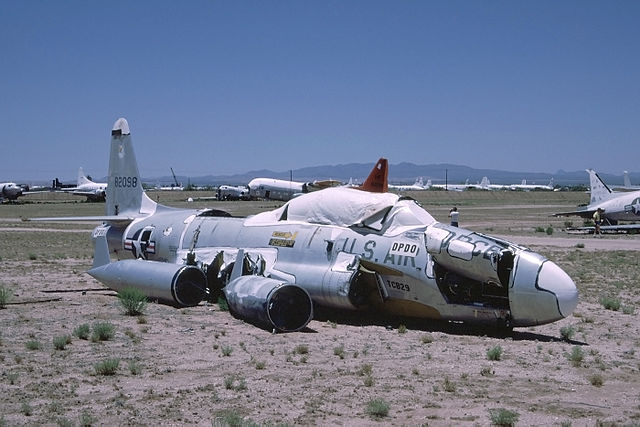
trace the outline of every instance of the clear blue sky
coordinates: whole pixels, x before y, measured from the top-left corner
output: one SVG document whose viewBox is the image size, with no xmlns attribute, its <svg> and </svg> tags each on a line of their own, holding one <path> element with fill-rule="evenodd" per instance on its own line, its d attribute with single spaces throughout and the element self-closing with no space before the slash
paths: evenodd
<svg viewBox="0 0 640 427">
<path fill-rule="evenodd" d="M 180 175 L 228 174 L 263 168 L 281 171 L 299 167 L 353 162 L 372 163 L 382 155 L 393 163 L 454 163 L 479 168 L 549 172 L 594 168 L 602 172 L 638 171 L 640 147 L 640 1 L 184 1 L 0 1 L 0 180 L 75 179 L 79 165 L 96 178 L 106 175 L 110 129 L 118 116 L 128 118 L 143 177 L 167 175 L 171 166 Z"/>
</svg>

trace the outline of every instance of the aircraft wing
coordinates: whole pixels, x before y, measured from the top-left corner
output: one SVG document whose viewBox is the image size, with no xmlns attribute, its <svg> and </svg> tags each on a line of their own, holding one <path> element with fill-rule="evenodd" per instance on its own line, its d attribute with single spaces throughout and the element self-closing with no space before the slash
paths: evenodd
<svg viewBox="0 0 640 427">
<path fill-rule="evenodd" d="M 585 218 L 592 218 L 594 213 L 595 213 L 596 209 L 579 209 L 579 210 L 567 212 L 556 213 L 551 216 L 557 217 L 566 216 L 579 216 Z"/>
<path fill-rule="evenodd" d="M 23 221 L 35 221 L 58 222 L 64 222 L 93 221 L 115 223 L 125 224 L 126 223 L 130 223 L 136 218 L 132 217 L 111 215 L 113 216 L 93 216 L 71 217 L 48 217 L 28 218 Z"/>
</svg>

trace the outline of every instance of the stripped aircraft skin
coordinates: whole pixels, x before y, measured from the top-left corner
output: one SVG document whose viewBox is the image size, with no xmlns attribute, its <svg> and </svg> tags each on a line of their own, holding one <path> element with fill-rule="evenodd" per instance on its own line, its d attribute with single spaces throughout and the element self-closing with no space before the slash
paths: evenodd
<svg viewBox="0 0 640 427">
<path fill-rule="evenodd" d="M 304 328 L 312 318 L 314 306 L 432 319 L 447 320 L 508 328 L 538 325 L 557 321 L 571 314 L 578 303 L 577 289 L 571 278 L 553 262 L 528 249 L 500 239 L 438 222 L 412 199 L 387 192 L 388 165 L 385 158 L 377 162 L 365 184 L 358 188 L 335 187 L 301 195 L 277 209 L 245 218 L 232 218 L 222 211 L 177 209 L 156 204 L 143 192 L 126 119 L 118 119 L 112 132 L 106 217 L 93 217 L 105 221 L 92 232 L 96 247 L 93 267 L 89 273 L 110 288 L 138 287 L 149 297 L 178 306 L 193 306 L 224 291 L 233 315 L 270 329 L 292 331 Z"/>
</svg>

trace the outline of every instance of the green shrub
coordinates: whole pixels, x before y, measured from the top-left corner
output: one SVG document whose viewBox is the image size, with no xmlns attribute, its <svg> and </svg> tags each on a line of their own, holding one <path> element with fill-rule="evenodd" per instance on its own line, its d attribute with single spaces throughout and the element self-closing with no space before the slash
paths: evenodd
<svg viewBox="0 0 640 427">
<path fill-rule="evenodd" d="M 497 361 L 501 360 L 502 354 L 502 348 L 498 345 L 487 350 L 487 358 L 488 360 Z"/>
<path fill-rule="evenodd" d="M 584 358 L 584 353 L 581 347 L 577 346 L 574 346 L 571 353 L 568 356 L 568 358 L 575 367 L 580 366 Z"/>
<path fill-rule="evenodd" d="M 546 232 L 545 231 L 544 227 L 540 226 L 538 226 L 535 228 L 535 232 L 540 233 Z"/>
<path fill-rule="evenodd" d="M 32 340 L 27 341 L 25 345 L 28 350 L 38 350 L 42 348 L 42 344 L 37 340 L 36 339 L 32 339 Z"/>
<path fill-rule="evenodd" d="M 364 364 L 357 370 L 357 374 L 360 376 L 368 376 L 372 374 L 372 365 L 370 364 Z"/>
<path fill-rule="evenodd" d="M 295 347 L 293 351 L 296 354 L 308 354 L 309 350 L 307 345 L 301 344 Z"/>
<path fill-rule="evenodd" d="M 387 416 L 390 408 L 390 404 L 383 399 L 379 398 L 378 399 L 374 399 L 367 402 L 366 407 L 366 413 L 374 418 L 382 418 Z"/>
<path fill-rule="evenodd" d="M 95 364 L 94 368 L 97 375 L 102 375 L 106 376 L 115 375 L 119 366 L 120 360 L 116 358 L 111 358 Z"/>
<path fill-rule="evenodd" d="M 142 369 L 140 364 L 136 361 L 134 360 L 132 360 L 128 362 L 128 366 L 129 370 L 132 375 L 138 375 L 140 374 Z"/>
<path fill-rule="evenodd" d="M 513 426 L 517 421 L 520 415 L 516 412 L 512 411 L 502 408 L 497 408 L 493 409 L 489 409 L 491 423 L 497 426 Z"/>
<path fill-rule="evenodd" d="M 224 297 L 225 296 L 219 296 L 217 302 L 218 306 L 220 311 L 225 311 L 225 312 L 229 311 L 228 303 Z"/>
<path fill-rule="evenodd" d="M 12 298 L 12 293 L 10 289 L 4 286 L 0 286 L 0 309 L 4 309 L 10 300 L 11 296 Z"/>
<path fill-rule="evenodd" d="M 399 334 L 403 334 L 407 332 L 407 328 L 404 324 L 400 324 L 398 327 L 398 332 Z"/>
<path fill-rule="evenodd" d="M 621 303 L 619 299 L 612 297 L 610 297 L 604 296 L 600 298 L 600 302 L 603 307 L 608 310 L 617 311 L 620 309 Z"/>
<path fill-rule="evenodd" d="M 222 354 L 223 356 L 228 357 L 232 354 L 233 350 L 232 347 L 228 346 L 224 346 L 221 348 Z"/>
<path fill-rule="evenodd" d="M 603 377 L 599 374 L 594 374 L 588 377 L 589 381 L 593 386 L 600 387 L 603 385 L 604 381 Z"/>
<path fill-rule="evenodd" d="M 115 327 L 113 324 L 106 322 L 98 322 L 93 324 L 93 332 L 91 337 L 91 341 L 95 342 L 102 341 L 107 341 L 113 338 L 115 334 Z"/>
<path fill-rule="evenodd" d="M 426 335 L 422 335 L 421 340 L 422 343 L 425 344 L 432 343 L 433 341 L 433 336 L 430 334 L 424 334 Z"/>
<path fill-rule="evenodd" d="M 71 336 L 69 335 L 63 335 L 65 336 L 61 336 L 55 337 L 53 339 L 53 344 L 55 349 L 58 350 L 64 350 L 66 346 L 67 345 L 71 343 Z"/>
<path fill-rule="evenodd" d="M 124 310 L 126 315 L 133 316 L 139 316 L 143 314 L 145 309 L 147 305 L 147 298 L 142 291 L 136 288 L 131 287 L 127 287 L 118 292 L 119 301 Z"/>
<path fill-rule="evenodd" d="M 80 339 L 86 340 L 89 338 L 90 332 L 90 327 L 89 325 L 85 323 L 80 325 L 74 329 L 73 334 L 75 336 Z"/>
<path fill-rule="evenodd" d="M 545 231 L 547 235 L 552 235 L 554 231 L 554 230 L 552 226 L 548 226 L 550 227 L 547 227 Z"/>
<path fill-rule="evenodd" d="M 577 248 L 585 248 L 585 244 L 583 243 L 578 243 L 574 246 Z"/>
<path fill-rule="evenodd" d="M 333 354 L 340 357 L 340 359 L 344 359 L 345 355 L 344 350 L 344 345 L 340 344 L 342 345 L 338 346 L 333 349 Z"/>
<path fill-rule="evenodd" d="M 575 333 L 575 330 L 572 325 L 567 325 L 569 326 L 562 326 L 560 330 L 560 334 L 563 340 L 567 341 L 571 341 Z"/>
</svg>

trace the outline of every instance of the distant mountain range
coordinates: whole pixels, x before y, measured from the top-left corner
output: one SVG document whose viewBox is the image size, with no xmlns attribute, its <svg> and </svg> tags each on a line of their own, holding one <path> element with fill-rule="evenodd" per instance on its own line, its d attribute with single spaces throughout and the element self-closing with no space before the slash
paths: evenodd
<svg viewBox="0 0 640 427">
<path fill-rule="evenodd" d="M 445 174 L 449 184 L 463 183 L 468 179 L 471 184 L 481 181 L 484 176 L 488 177 L 491 183 L 500 184 L 513 184 L 520 183 L 525 178 L 529 184 L 548 184 L 552 177 L 555 184 L 566 186 L 588 185 L 588 175 L 584 170 L 567 172 L 559 169 L 555 174 L 538 172 L 517 172 L 489 169 L 477 169 L 462 165 L 446 164 L 417 165 L 412 163 L 389 164 L 389 182 L 396 184 L 413 183 L 417 177 L 423 177 L 425 183 L 430 178 L 434 184 L 445 182 Z M 197 177 L 177 176 L 178 180 L 184 185 L 190 184 L 200 186 L 226 184 L 233 185 L 246 184 L 252 179 L 258 177 L 272 178 L 307 182 L 315 180 L 331 179 L 348 182 L 350 178 L 361 183 L 368 175 L 373 167 L 374 163 L 350 163 L 344 164 L 309 167 L 279 172 L 265 169 L 249 171 L 243 174 L 227 175 L 209 175 Z M 623 181 L 622 170 L 620 175 L 606 174 L 600 174 L 601 178 L 609 185 L 622 185 Z M 169 184 L 173 182 L 171 175 L 151 178 L 143 178 L 144 182 L 154 185 L 158 183 Z M 640 173 L 630 172 L 630 179 L 633 184 L 638 184 L 640 180 Z"/>
</svg>

